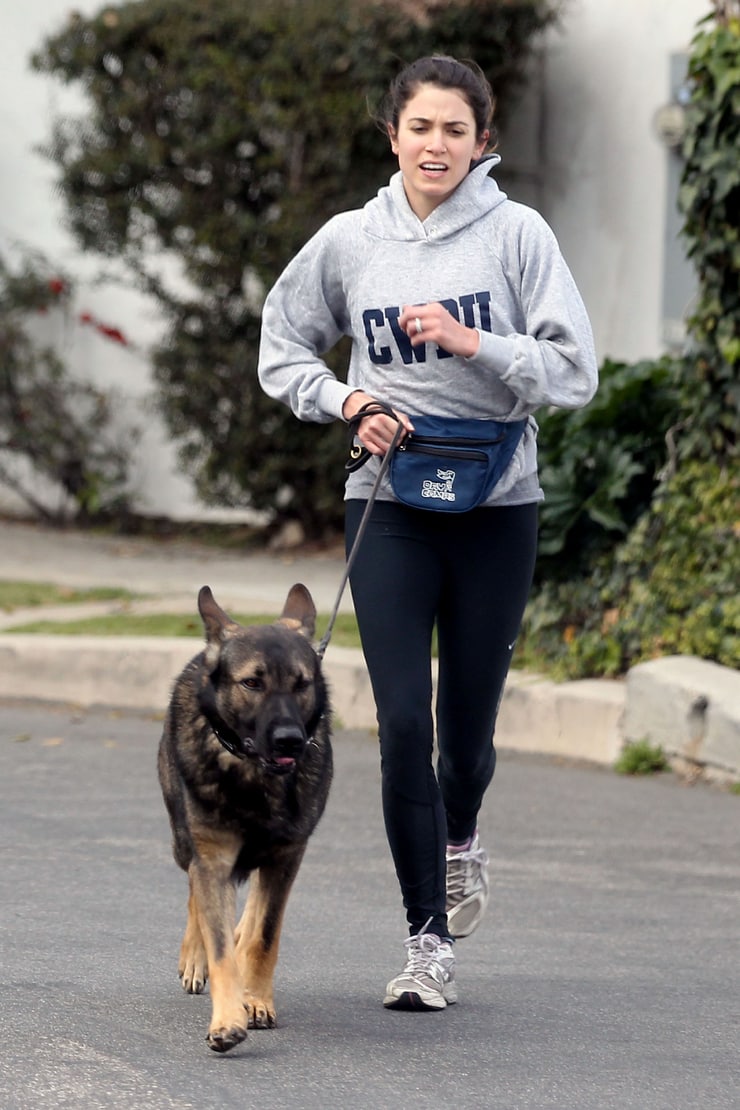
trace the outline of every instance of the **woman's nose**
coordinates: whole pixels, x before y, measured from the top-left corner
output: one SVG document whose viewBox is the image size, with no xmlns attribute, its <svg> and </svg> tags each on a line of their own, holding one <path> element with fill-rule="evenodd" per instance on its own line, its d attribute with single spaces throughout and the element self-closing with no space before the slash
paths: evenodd
<svg viewBox="0 0 740 1110">
<path fill-rule="evenodd" d="M 432 132 L 429 137 L 427 147 L 430 151 L 443 151 L 446 147 L 444 136 L 441 132 Z"/>
</svg>

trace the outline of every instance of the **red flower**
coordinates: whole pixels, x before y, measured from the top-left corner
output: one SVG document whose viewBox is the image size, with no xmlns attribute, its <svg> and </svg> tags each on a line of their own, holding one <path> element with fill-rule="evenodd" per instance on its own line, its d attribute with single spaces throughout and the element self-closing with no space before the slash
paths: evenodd
<svg viewBox="0 0 740 1110">
<path fill-rule="evenodd" d="M 78 315 L 79 324 L 93 326 L 97 332 L 110 340 L 125 346 L 129 345 L 128 340 L 119 328 L 107 325 L 98 320 L 89 312 L 83 312 Z"/>
<path fill-rule="evenodd" d="M 126 338 L 118 328 L 112 327 L 102 324 L 98 324 L 97 329 L 101 334 L 113 341 L 126 346 L 128 345 Z"/>
</svg>

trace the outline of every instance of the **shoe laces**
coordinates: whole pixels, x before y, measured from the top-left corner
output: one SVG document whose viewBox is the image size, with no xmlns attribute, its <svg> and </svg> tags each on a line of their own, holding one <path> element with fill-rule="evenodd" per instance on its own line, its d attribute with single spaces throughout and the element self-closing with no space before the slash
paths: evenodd
<svg viewBox="0 0 740 1110">
<path fill-rule="evenodd" d="M 485 867 L 488 863 L 488 856 L 485 850 L 479 846 L 458 852 L 450 852 L 447 857 L 447 898 L 459 898 L 468 893 L 468 888 L 472 886 L 480 868 Z"/>
<path fill-rule="evenodd" d="M 420 973 L 428 973 L 432 968 L 432 964 L 439 964 L 440 948 L 447 943 L 435 934 L 431 934 L 424 931 L 426 925 L 423 930 L 404 941 L 408 954 L 405 972 L 416 976 Z"/>
</svg>

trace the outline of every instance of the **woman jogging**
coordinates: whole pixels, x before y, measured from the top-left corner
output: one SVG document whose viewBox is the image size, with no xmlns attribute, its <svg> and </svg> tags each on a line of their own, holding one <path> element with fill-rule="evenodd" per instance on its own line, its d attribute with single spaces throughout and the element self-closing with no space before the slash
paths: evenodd
<svg viewBox="0 0 740 1110">
<path fill-rule="evenodd" d="M 368 461 L 350 473 L 346 483 L 346 543 L 352 545 L 382 458 L 401 423 L 403 459 L 411 458 L 417 426 L 429 415 L 455 430 L 458 421 L 486 422 L 515 452 L 492 489 L 488 484 L 477 507 L 455 512 L 463 465 L 438 465 L 435 481 L 424 483 L 424 508 L 401 500 L 388 475 L 383 478 L 349 581 L 377 709 L 385 826 L 409 924 L 405 967 L 387 984 L 384 1005 L 397 1009 L 441 1009 L 455 1001 L 454 939 L 468 935 L 478 926 L 488 899 L 487 857 L 478 840 L 477 817 L 495 768 L 494 724 L 532 579 L 541 491 L 537 475 L 535 410 L 542 406 L 579 407 L 590 401 L 598 382 L 592 335 L 585 308 L 551 230 L 535 211 L 506 199 L 490 174 L 500 158 L 488 153 L 493 115 L 491 89 L 477 66 L 438 56 L 420 59 L 404 69 L 390 86 L 382 118 L 400 169 L 364 208 L 333 217 L 293 259 L 265 300 L 259 374 L 264 391 L 287 404 L 299 419 L 318 422 L 349 421 Z M 321 358 L 345 334 L 354 341 L 346 385 L 333 375 Z M 435 625 L 438 639 L 437 706 L 432 705 L 431 641 Z M 434 768 L 435 715 L 438 757 Z"/>
</svg>

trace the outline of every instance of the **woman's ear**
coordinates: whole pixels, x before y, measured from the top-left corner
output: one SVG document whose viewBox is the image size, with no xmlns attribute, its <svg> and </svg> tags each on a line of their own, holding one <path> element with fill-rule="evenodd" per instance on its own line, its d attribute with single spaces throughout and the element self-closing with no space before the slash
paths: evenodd
<svg viewBox="0 0 740 1110">
<path fill-rule="evenodd" d="M 387 131 L 392 151 L 394 155 L 398 154 L 397 132 L 391 123 L 387 123 Z"/>
<path fill-rule="evenodd" d="M 475 158 L 480 158 L 484 152 L 488 144 L 490 137 L 490 130 L 485 130 L 482 134 L 475 149 Z"/>
</svg>

